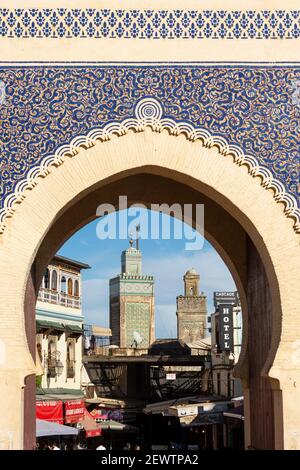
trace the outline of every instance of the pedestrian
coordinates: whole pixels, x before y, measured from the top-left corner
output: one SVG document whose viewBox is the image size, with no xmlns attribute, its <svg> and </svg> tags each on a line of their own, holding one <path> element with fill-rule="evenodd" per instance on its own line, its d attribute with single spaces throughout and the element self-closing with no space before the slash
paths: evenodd
<svg viewBox="0 0 300 470">
<path fill-rule="evenodd" d="M 95 449 L 97 450 L 106 450 L 106 448 L 103 442 L 100 442 L 99 446 Z"/>
<path fill-rule="evenodd" d="M 47 442 L 46 445 L 46 449 L 49 450 L 53 450 L 53 444 L 51 442 Z"/>
<path fill-rule="evenodd" d="M 125 446 L 124 445 L 123 450 L 131 450 L 131 445 L 128 441 Z"/>
</svg>

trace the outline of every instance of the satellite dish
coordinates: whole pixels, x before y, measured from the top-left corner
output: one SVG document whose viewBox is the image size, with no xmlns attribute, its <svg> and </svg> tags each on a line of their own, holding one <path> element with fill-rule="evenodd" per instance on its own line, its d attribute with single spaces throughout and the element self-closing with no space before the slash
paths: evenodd
<svg viewBox="0 0 300 470">
<path fill-rule="evenodd" d="M 135 345 L 136 348 L 143 340 L 142 336 L 136 331 L 134 331 L 133 334 L 133 339 L 132 348 Z"/>
</svg>

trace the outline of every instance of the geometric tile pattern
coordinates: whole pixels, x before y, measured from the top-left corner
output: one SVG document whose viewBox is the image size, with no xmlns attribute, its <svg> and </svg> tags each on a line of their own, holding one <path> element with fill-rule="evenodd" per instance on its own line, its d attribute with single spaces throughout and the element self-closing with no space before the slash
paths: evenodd
<svg viewBox="0 0 300 470">
<path fill-rule="evenodd" d="M 125 313 L 126 335 L 126 347 L 131 347 L 134 342 L 134 332 L 137 332 L 140 336 L 142 341 L 138 345 L 138 347 L 149 347 L 150 329 L 150 303 L 140 302 L 126 302 L 125 307 Z"/>
</svg>

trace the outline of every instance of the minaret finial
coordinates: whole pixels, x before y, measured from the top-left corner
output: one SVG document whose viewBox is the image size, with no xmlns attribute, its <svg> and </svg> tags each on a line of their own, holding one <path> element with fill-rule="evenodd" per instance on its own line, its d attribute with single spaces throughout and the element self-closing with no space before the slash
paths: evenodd
<svg viewBox="0 0 300 470">
<path fill-rule="evenodd" d="M 139 250 L 139 235 L 140 229 L 140 225 L 139 223 L 136 227 L 136 249 Z"/>
<path fill-rule="evenodd" d="M 129 236 L 130 234 L 130 238 L 129 241 L 130 247 L 132 247 L 134 242 L 132 236 L 132 232 L 130 232 Z"/>
</svg>

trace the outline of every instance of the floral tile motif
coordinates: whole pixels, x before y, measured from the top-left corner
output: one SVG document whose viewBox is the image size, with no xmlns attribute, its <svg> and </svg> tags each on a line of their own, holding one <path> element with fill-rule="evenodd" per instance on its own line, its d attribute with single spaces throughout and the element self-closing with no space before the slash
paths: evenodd
<svg viewBox="0 0 300 470">
<path fill-rule="evenodd" d="M 83 9 L 64 8 L 46 9 L 36 9 L 0 9 L 0 36 L 22 38 L 44 37 L 53 38 L 114 38 L 167 39 L 181 38 L 198 39 L 210 38 L 215 39 L 265 39 L 274 38 L 279 39 L 288 38 L 292 39 L 300 37 L 300 10 L 272 10 L 256 11 L 252 10 L 244 11 L 205 10 L 201 11 L 191 10 L 119 10 L 87 8 Z"/>
</svg>

